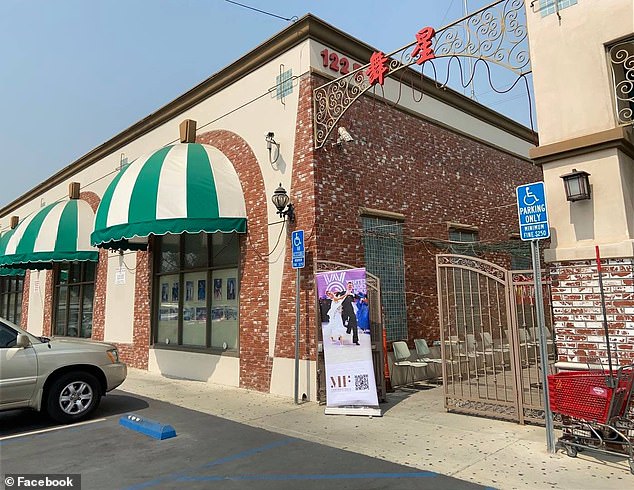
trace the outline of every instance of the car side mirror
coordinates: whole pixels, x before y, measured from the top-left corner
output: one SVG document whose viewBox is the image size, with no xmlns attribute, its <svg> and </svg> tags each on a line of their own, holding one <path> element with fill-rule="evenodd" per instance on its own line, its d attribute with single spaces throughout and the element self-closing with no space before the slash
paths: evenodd
<svg viewBox="0 0 634 490">
<path fill-rule="evenodd" d="M 22 348 L 26 348 L 30 346 L 31 342 L 28 336 L 24 334 L 17 334 L 16 346 Z"/>
</svg>

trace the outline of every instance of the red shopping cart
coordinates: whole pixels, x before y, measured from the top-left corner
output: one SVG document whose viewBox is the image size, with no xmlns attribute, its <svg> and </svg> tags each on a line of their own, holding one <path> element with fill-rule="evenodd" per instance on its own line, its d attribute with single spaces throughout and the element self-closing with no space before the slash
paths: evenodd
<svg viewBox="0 0 634 490">
<path fill-rule="evenodd" d="M 627 455 L 631 473 L 634 474 L 634 420 L 629 412 L 634 380 L 634 365 L 620 367 L 615 374 L 595 371 L 564 372 L 548 376 L 548 386 L 551 410 L 562 416 L 562 426 L 563 434 L 557 442 L 557 447 L 564 448 L 569 456 L 575 457 L 580 450 L 589 449 L 609 454 Z"/>
<path fill-rule="evenodd" d="M 610 386 L 610 377 L 601 372 L 592 371 L 564 372 L 548 376 L 548 386 L 552 411 L 564 415 L 590 422 L 596 422 L 604 424 L 610 419 L 616 416 L 622 416 L 625 411 L 632 385 L 632 375 L 630 371 L 621 370 L 622 375 L 615 378 L 618 382 L 614 387 Z"/>
</svg>

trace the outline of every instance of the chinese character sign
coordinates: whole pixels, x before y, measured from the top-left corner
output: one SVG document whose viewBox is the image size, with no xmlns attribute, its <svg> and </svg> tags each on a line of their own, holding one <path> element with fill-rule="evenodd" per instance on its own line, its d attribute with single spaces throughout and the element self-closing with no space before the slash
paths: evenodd
<svg viewBox="0 0 634 490">
<path fill-rule="evenodd" d="M 432 40 L 436 34 L 434 28 L 430 27 L 425 27 L 416 34 L 416 43 L 411 53 L 411 59 L 416 61 L 417 65 L 422 65 L 424 62 L 435 58 L 435 54 L 432 48 Z M 389 71 L 388 63 L 389 59 L 384 53 L 379 51 L 372 54 L 367 71 L 368 80 L 371 86 L 376 84 L 383 85 L 385 76 Z"/>
<path fill-rule="evenodd" d="M 381 86 L 384 84 L 384 76 L 389 70 L 387 65 L 388 59 L 383 52 L 376 52 L 371 55 L 370 61 L 370 65 L 366 73 L 367 73 L 370 85 L 374 85 L 378 82 Z"/>
<path fill-rule="evenodd" d="M 426 61 L 435 58 L 434 52 L 431 46 L 433 37 L 435 36 L 435 30 L 431 27 L 425 27 L 416 34 L 416 45 L 411 54 L 411 59 L 416 59 L 416 63 L 420 65 Z"/>
</svg>

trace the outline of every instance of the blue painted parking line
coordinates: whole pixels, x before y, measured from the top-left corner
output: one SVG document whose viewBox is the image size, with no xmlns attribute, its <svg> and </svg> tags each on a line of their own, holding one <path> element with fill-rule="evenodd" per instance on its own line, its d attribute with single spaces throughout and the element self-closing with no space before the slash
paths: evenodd
<svg viewBox="0 0 634 490">
<path fill-rule="evenodd" d="M 423 471 L 423 472 L 380 473 L 339 474 L 272 474 L 250 475 L 224 476 L 183 476 L 174 481 L 181 482 L 223 481 L 267 481 L 316 480 L 336 480 L 359 479 L 396 479 L 419 478 L 435 478 L 442 475 L 432 472 Z"/>
<path fill-rule="evenodd" d="M 196 468 L 191 468 L 188 472 L 193 472 L 250 457 L 257 454 L 273 449 L 284 446 L 296 441 L 296 439 L 290 438 L 286 438 L 269 444 L 237 453 L 233 455 L 217 459 Z M 136 484 L 128 487 L 124 490 L 139 490 L 170 482 L 178 481 L 179 478 L 186 478 L 187 474 L 182 472 L 178 472 L 159 478 Z"/>
<path fill-rule="evenodd" d="M 274 442 L 260 447 L 247 450 L 228 457 L 220 458 L 204 465 L 203 465 L 201 469 L 215 466 L 231 462 L 248 457 L 273 449 L 284 446 L 290 443 L 295 441 L 295 439 L 290 438 Z"/>
</svg>

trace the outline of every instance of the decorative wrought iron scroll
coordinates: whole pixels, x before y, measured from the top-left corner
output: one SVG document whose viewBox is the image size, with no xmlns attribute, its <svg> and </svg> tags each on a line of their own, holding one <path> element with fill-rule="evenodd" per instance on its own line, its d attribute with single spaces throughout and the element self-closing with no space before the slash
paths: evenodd
<svg viewBox="0 0 634 490">
<path fill-rule="evenodd" d="M 440 254 L 436 255 L 438 267 L 448 266 L 471 269 L 473 270 L 489 276 L 499 282 L 504 283 L 506 282 L 506 271 L 500 267 L 487 261 L 473 257 L 452 254 L 450 255 Z"/>
<path fill-rule="evenodd" d="M 609 49 L 608 54 L 613 76 L 615 109 L 619 124 L 632 124 L 634 121 L 634 39 L 630 39 L 613 46 Z"/>
<path fill-rule="evenodd" d="M 432 45 L 436 58 L 459 57 L 475 58 L 496 64 L 515 72 L 519 77 L 524 76 L 531 72 L 526 23 L 526 14 L 523 0 L 497 0 L 491 4 L 455 22 L 437 30 Z M 343 76 L 323 85 L 314 90 L 315 119 L 314 123 L 315 141 L 315 148 L 321 148 L 338 121 L 357 98 L 372 87 L 367 72 L 369 64 L 367 64 Z M 386 55 L 389 59 L 386 77 L 417 63 L 416 57 L 412 58 L 412 48 L 418 43 L 414 41 Z"/>
</svg>

